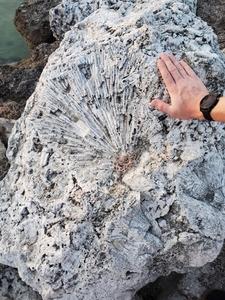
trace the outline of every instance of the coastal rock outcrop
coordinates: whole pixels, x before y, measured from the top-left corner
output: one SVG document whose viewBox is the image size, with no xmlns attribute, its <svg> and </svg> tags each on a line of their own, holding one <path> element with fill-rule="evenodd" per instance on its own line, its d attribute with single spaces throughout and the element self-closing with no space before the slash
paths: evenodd
<svg viewBox="0 0 225 300">
<path fill-rule="evenodd" d="M 216 37 L 211 28 L 195 15 L 195 1 L 154 0 L 150 3 L 142 1 L 132 2 L 124 1 L 125 14 L 122 5 L 118 10 L 104 5 L 79 22 L 67 33 L 59 48 L 50 57 L 34 93 L 28 101 L 23 115 L 16 123 L 9 141 L 7 153 L 11 166 L 7 175 L 0 183 L 0 263 L 17 268 L 22 280 L 39 292 L 44 299 L 131 300 L 142 286 L 172 272 L 186 272 L 191 267 L 200 267 L 216 259 L 223 245 L 225 234 L 225 210 L 224 169 L 225 125 L 205 122 L 172 120 L 149 108 L 148 103 L 152 97 L 160 96 L 168 100 L 168 95 L 162 82 L 158 75 L 155 63 L 159 53 L 164 51 L 175 52 L 178 58 L 185 58 L 211 90 L 223 93 L 225 78 L 225 58 L 219 49 Z"/>
<path fill-rule="evenodd" d="M 38 46 L 33 50 L 29 58 L 23 60 L 17 63 L 18 64 L 4 65 L 0 66 L 0 117 L 15 119 L 19 118 L 23 110 L 27 100 L 31 95 L 35 89 L 38 80 L 40 76 L 42 71 L 46 64 L 49 56 L 58 46 L 58 42 L 54 42 L 53 44 L 42 44 Z"/>
<path fill-rule="evenodd" d="M 49 23 L 49 10 L 60 2 L 56 0 L 42 1 L 44 0 L 25 0 L 18 9 L 16 14 L 15 21 L 17 28 L 26 40 L 30 48 L 30 53 L 29 57 L 17 63 L 0 65 L 0 117 L 16 119 L 19 118 L 23 110 L 27 100 L 33 92 L 36 86 L 37 82 L 50 54 L 58 47 L 59 43 L 54 38 Z"/>
<path fill-rule="evenodd" d="M 15 24 L 17 29 L 26 40 L 30 48 L 34 48 L 40 44 L 45 43 L 50 43 L 54 42 L 54 38 L 51 29 L 50 31 L 49 18 L 49 10 L 59 4 L 60 0 L 52 0 L 48 1 L 42 0 L 24 0 L 17 9 L 15 19 Z"/>
</svg>

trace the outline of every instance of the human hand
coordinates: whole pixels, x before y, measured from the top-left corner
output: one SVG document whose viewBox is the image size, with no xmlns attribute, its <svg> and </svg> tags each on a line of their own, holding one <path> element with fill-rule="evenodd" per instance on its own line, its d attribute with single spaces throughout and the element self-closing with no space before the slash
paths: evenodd
<svg viewBox="0 0 225 300">
<path fill-rule="evenodd" d="M 194 119 L 203 120 L 204 118 L 202 113 L 200 110 L 200 103 L 203 97 L 209 94 L 209 92 L 201 80 L 184 60 L 178 61 L 172 54 L 168 54 L 162 53 L 157 61 L 157 65 L 161 74 L 171 99 L 171 104 L 169 104 L 164 101 L 160 99 L 155 99 L 150 102 L 150 105 L 154 108 L 174 118 L 187 120 L 190 119 Z"/>
</svg>

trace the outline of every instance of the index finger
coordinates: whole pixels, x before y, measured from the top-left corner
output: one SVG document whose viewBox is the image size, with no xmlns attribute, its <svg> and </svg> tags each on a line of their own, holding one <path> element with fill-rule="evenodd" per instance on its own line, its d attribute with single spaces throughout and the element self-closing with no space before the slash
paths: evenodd
<svg viewBox="0 0 225 300">
<path fill-rule="evenodd" d="M 176 84 L 166 65 L 162 59 L 158 59 L 157 64 L 160 72 L 162 76 L 164 82 L 169 93 L 169 94 L 173 93 L 173 92 L 175 88 Z"/>
</svg>

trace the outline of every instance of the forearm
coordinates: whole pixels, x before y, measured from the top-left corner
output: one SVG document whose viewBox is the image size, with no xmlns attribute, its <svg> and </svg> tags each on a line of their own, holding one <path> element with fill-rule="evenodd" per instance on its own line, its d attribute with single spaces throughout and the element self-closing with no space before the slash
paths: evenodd
<svg viewBox="0 0 225 300">
<path fill-rule="evenodd" d="M 215 107 L 211 112 L 211 115 L 214 120 L 220 122 L 225 122 L 225 97 L 221 97 L 218 103 Z"/>
</svg>

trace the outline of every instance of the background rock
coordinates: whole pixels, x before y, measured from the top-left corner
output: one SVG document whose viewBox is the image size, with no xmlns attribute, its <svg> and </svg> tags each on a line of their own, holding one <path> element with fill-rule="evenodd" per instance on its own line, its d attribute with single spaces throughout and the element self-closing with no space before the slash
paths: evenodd
<svg viewBox="0 0 225 300">
<path fill-rule="evenodd" d="M 5 176 L 9 166 L 8 163 L 8 161 L 6 157 L 6 150 L 5 146 L 1 140 L 0 141 L 0 179 L 1 181 L 4 176 Z"/>
<path fill-rule="evenodd" d="M 205 122 L 182 122 L 169 119 L 157 112 L 148 109 L 148 102 L 152 97 L 161 96 L 168 100 L 168 95 L 158 75 L 155 63 L 159 53 L 166 50 L 177 53 L 177 58 L 184 57 L 212 91 L 223 92 L 225 60 L 217 45 L 216 37 L 208 26 L 193 14 L 195 1 L 158 1 L 133 3 L 127 2 L 118 9 L 110 9 L 106 6 L 92 13 L 68 32 L 59 47 L 50 58 L 36 89 L 27 104 L 24 114 L 16 123 L 9 141 L 8 154 L 11 164 L 10 171 L 0 184 L 0 223 L 1 231 L 0 262 L 17 268 L 22 280 L 39 292 L 44 299 L 79 299 L 129 300 L 144 285 L 172 272 L 186 273 L 191 267 L 199 267 L 216 259 L 222 247 L 225 235 L 224 170 L 225 125 Z M 128 8 L 124 14 L 124 7 Z"/>
<path fill-rule="evenodd" d="M 186 274 L 179 274 L 173 273 L 166 277 L 161 277 L 155 283 L 150 283 L 137 293 L 141 300 L 200 300 L 203 295 L 208 292 L 212 290 L 221 290 L 225 291 L 225 249 L 224 247 L 217 259 L 213 262 L 207 264 L 201 268 L 189 270 Z"/>
<path fill-rule="evenodd" d="M 17 29 L 22 35 L 26 40 L 30 48 L 33 48 L 43 43 L 51 43 L 55 40 L 50 29 L 49 20 L 49 10 L 60 2 L 60 0 L 52 0 L 48 1 L 40 0 L 25 0 L 19 7 L 16 12 L 15 22 Z"/>
<path fill-rule="evenodd" d="M 49 55 L 58 47 L 58 43 L 56 42 L 52 44 L 42 44 L 35 48 L 32 52 L 30 57 L 16 64 L 12 65 L 6 65 L 0 66 L 0 117 L 4 117 L 8 118 L 17 119 L 21 114 L 24 108 L 26 101 L 30 96 L 33 92 L 36 86 L 38 80 L 43 69 L 46 64 Z"/>
<path fill-rule="evenodd" d="M 211 0 L 198 0 L 197 15 L 201 17 L 204 20 L 211 26 L 213 27 L 218 37 L 221 48 L 221 49 L 225 49 L 225 0 L 219 0 L 215 1 Z"/>
<path fill-rule="evenodd" d="M 16 119 L 19 118 L 23 110 L 27 100 L 34 91 L 38 80 L 50 54 L 58 47 L 58 44 L 53 37 L 49 22 L 49 9 L 55 6 L 59 1 L 53 0 L 49 1 L 33 0 L 26 0 L 17 11 L 15 21 L 17 28 L 24 37 L 32 49 L 28 58 L 21 61 L 19 63 L 0 66 L 0 117 Z"/>
<path fill-rule="evenodd" d="M 0 138 L 2 142 L 6 147 L 7 149 L 8 140 L 10 135 L 15 122 L 14 121 L 14 120 L 2 118 L 0 118 Z"/>
<path fill-rule="evenodd" d="M 150 283 L 137 292 L 137 296 L 142 300 L 187 300 L 186 296 L 181 293 L 182 292 L 178 290 L 178 285 L 180 281 L 181 281 L 183 276 L 182 274 L 178 274 L 173 272 L 168 276 L 158 278 L 154 283 Z M 188 300 L 194 300 L 191 296 Z"/>
</svg>

